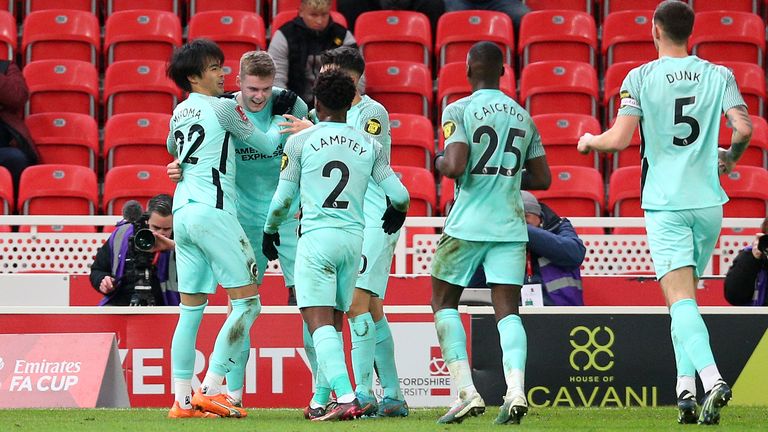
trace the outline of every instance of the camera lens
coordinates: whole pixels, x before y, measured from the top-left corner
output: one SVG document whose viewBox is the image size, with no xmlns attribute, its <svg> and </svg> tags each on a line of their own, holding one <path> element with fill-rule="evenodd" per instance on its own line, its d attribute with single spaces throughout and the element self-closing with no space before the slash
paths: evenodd
<svg viewBox="0 0 768 432">
<path fill-rule="evenodd" d="M 151 251 L 155 244 L 155 239 L 154 235 L 151 230 L 147 229 L 142 229 L 135 233 L 134 244 L 136 249 L 140 251 L 147 252 Z"/>
</svg>

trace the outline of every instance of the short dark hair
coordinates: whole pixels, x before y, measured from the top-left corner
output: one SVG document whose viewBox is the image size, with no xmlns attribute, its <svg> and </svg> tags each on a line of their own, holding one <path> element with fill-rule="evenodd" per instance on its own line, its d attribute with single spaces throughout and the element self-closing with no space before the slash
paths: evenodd
<svg viewBox="0 0 768 432">
<path fill-rule="evenodd" d="M 686 43 L 692 32 L 695 17 L 695 13 L 687 3 L 677 0 L 666 0 L 658 5 L 653 16 L 654 23 L 659 25 L 670 40 L 677 44 L 681 44 Z"/>
<path fill-rule="evenodd" d="M 346 73 L 338 69 L 330 69 L 319 74 L 315 84 L 314 90 L 315 96 L 327 109 L 334 111 L 340 111 L 349 109 L 356 93 L 356 89 L 352 78 Z"/>
<path fill-rule="evenodd" d="M 349 46 L 342 46 L 336 48 L 324 51 L 321 55 L 321 65 L 334 65 L 344 70 L 349 71 L 356 72 L 361 76 L 365 70 L 365 62 L 361 53 L 357 48 Z"/>
<path fill-rule="evenodd" d="M 191 41 L 174 50 L 167 68 L 167 74 L 179 88 L 187 92 L 192 91 L 191 86 L 187 77 L 190 76 L 202 76 L 205 70 L 208 66 L 208 62 L 212 60 L 217 60 L 222 65 L 224 61 L 224 55 L 220 47 L 214 42 L 208 39 L 199 38 Z"/>
<path fill-rule="evenodd" d="M 761 226 L 761 230 L 764 234 L 768 234 L 768 217 L 766 217 L 762 223 Z"/>
<path fill-rule="evenodd" d="M 166 194 L 160 194 L 153 197 L 148 201 L 147 210 L 147 214 L 150 215 L 153 213 L 157 213 L 159 216 L 166 217 L 172 215 L 173 199 L 170 195 Z"/>
</svg>

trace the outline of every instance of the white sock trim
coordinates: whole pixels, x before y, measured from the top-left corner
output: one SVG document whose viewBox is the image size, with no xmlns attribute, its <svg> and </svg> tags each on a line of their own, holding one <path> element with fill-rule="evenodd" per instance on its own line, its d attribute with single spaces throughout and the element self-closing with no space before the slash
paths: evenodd
<svg viewBox="0 0 768 432">
<path fill-rule="evenodd" d="M 718 381 L 722 380 L 722 377 L 716 365 L 713 364 L 702 369 L 699 373 L 705 393 L 710 391 Z"/>
</svg>

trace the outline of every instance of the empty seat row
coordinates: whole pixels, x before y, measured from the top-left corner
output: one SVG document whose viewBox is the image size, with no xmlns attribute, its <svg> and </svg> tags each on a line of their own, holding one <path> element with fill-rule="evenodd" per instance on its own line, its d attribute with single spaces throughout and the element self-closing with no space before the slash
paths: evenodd
<svg viewBox="0 0 768 432">
<path fill-rule="evenodd" d="M 591 14 L 593 10 L 593 4 L 599 4 L 602 18 L 617 12 L 628 10 L 655 10 L 660 0 L 601 0 L 597 1 L 589 0 L 523 0 L 523 3 L 533 10 L 546 10 L 551 9 L 583 11 Z M 721 10 L 738 11 L 756 13 L 760 11 L 761 0 L 687 0 L 695 12 L 701 12 Z"/>
</svg>

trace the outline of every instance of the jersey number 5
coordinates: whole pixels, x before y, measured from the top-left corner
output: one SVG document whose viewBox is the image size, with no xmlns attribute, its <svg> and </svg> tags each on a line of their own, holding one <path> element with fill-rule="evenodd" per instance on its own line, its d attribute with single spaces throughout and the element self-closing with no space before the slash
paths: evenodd
<svg viewBox="0 0 768 432">
<path fill-rule="evenodd" d="M 523 130 L 515 128 L 510 128 L 504 148 L 504 153 L 513 153 L 515 156 L 515 164 L 511 169 L 503 166 L 496 167 L 492 166 L 487 166 L 487 164 L 497 149 L 499 140 L 496 131 L 490 126 L 484 125 L 475 130 L 473 137 L 473 144 L 480 144 L 483 135 L 489 135 L 489 143 L 481 157 L 469 173 L 479 175 L 500 175 L 512 177 L 520 170 L 521 164 L 521 150 L 513 146 L 516 137 L 524 138 L 527 133 Z"/>
<path fill-rule="evenodd" d="M 335 187 L 324 201 L 322 207 L 324 208 L 347 209 L 349 205 L 349 201 L 337 201 L 337 199 L 348 183 L 349 179 L 349 169 L 343 162 L 336 160 L 328 162 L 323 168 L 322 173 L 322 177 L 330 178 L 332 171 L 339 170 L 341 174 L 339 181 Z"/>
<path fill-rule="evenodd" d="M 683 115 L 683 107 L 687 105 L 691 105 L 695 103 L 695 96 L 690 96 L 692 97 L 679 98 L 675 100 L 674 124 L 677 125 L 683 123 L 687 124 L 691 127 L 691 132 L 686 138 L 680 138 L 676 136 L 673 137 L 673 144 L 677 146 L 687 146 L 694 143 L 700 134 L 700 127 L 698 122 L 694 117 Z"/>
</svg>

